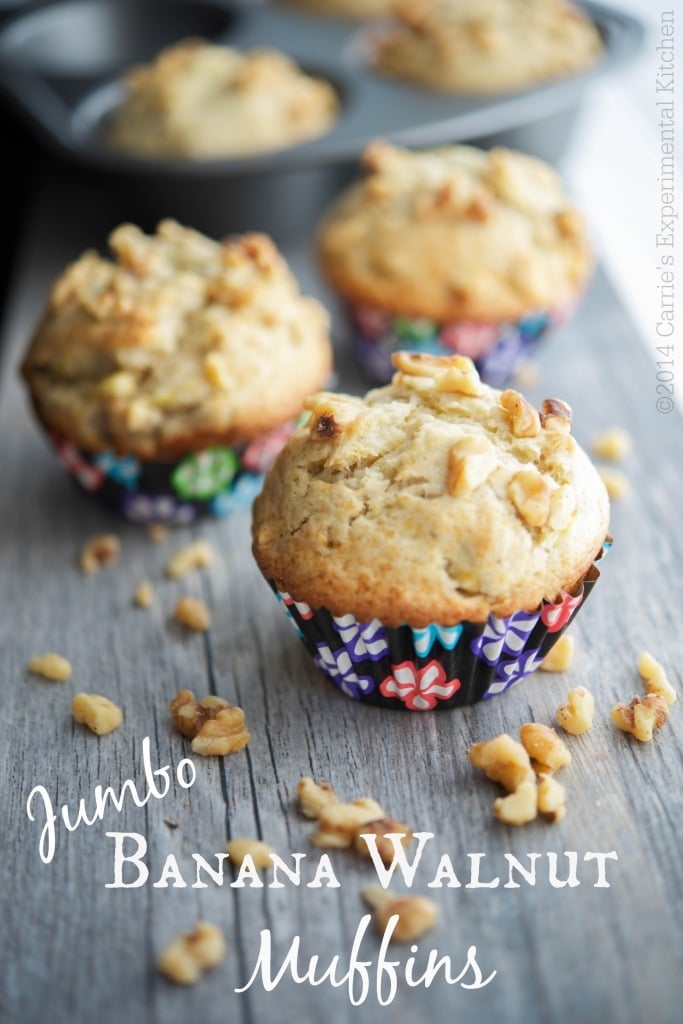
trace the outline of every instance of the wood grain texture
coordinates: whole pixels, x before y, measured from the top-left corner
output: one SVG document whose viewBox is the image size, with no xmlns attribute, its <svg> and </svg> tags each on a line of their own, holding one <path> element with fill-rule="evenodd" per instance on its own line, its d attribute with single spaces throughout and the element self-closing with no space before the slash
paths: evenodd
<svg viewBox="0 0 683 1024">
<path fill-rule="evenodd" d="M 680 419 L 655 412 L 654 370 L 605 279 L 599 274 L 578 317 L 540 356 L 542 383 L 533 399 L 559 394 L 574 406 L 577 438 L 585 444 L 599 428 L 618 423 L 633 432 L 636 446 L 625 467 L 633 488 L 612 513 L 615 543 L 596 591 L 573 627 L 579 651 L 564 677 L 539 673 L 507 695 L 464 711 L 420 715 L 360 707 L 337 693 L 310 663 L 250 559 L 248 513 L 173 534 L 164 544 L 152 544 L 144 532 L 119 524 L 74 490 L 34 428 L 15 373 L 18 357 L 52 276 L 85 245 L 99 245 L 123 212 L 115 197 L 94 187 L 77 197 L 46 187 L 30 229 L 5 331 L 0 399 L 0 681 L 3 701 L 0 788 L 2 940 L 0 1018 L 9 1024 L 239 1022 L 447 1022 L 670 1024 L 680 1019 L 683 869 L 679 846 L 683 804 L 681 702 L 651 744 L 642 745 L 617 732 L 608 720 L 611 704 L 642 690 L 635 662 L 645 646 L 663 661 L 680 690 L 682 440 Z M 353 1010 L 345 991 L 284 982 L 270 995 L 259 984 L 238 996 L 255 963 L 261 929 L 272 929 L 276 965 L 297 933 L 305 956 L 347 956 L 361 914 L 360 887 L 375 880 L 371 866 L 344 851 L 332 855 L 340 889 L 153 888 L 166 854 L 173 853 L 190 884 L 194 851 L 210 858 L 233 836 L 262 836 L 282 854 L 306 850 L 315 863 L 311 826 L 295 809 L 295 783 L 303 773 L 329 779 L 346 798 L 369 794 L 414 828 L 434 832 L 414 889 L 424 893 L 442 852 L 450 853 L 463 888 L 433 890 L 440 907 L 439 924 L 419 945 L 451 954 L 457 972 L 469 945 L 476 944 L 482 969 L 499 975 L 481 992 L 435 983 L 430 989 L 401 987 L 393 1006 L 381 1009 L 373 996 Z M 253 740 L 244 752 L 221 760 L 195 758 L 197 781 L 189 792 L 175 786 L 165 800 L 106 812 L 103 822 L 59 837 L 53 864 L 39 862 L 37 824 L 27 820 L 26 797 L 36 784 L 46 785 L 56 805 L 91 798 L 93 787 L 142 778 L 141 739 L 151 737 L 154 765 L 175 765 L 191 751 L 169 722 L 168 701 L 181 687 L 218 694 L 244 707 Z M 598 711 L 592 732 L 569 741 L 574 759 L 561 775 L 570 795 L 567 818 L 553 827 L 539 821 L 517 831 L 500 825 L 490 811 L 497 789 L 468 765 L 468 745 L 533 719 L 549 723 L 568 688 L 582 683 L 595 694 Z M 154 958 L 167 941 L 202 917 L 221 925 L 230 944 L 227 960 L 191 990 L 175 989 L 154 970 Z M 596 865 L 580 863 L 578 888 L 552 889 L 542 867 L 546 852 L 587 851 L 613 851 L 620 860 L 608 867 L 609 889 L 594 888 Z M 133 890 L 105 889 L 112 876 L 114 830 L 143 833 L 148 843 L 149 884 Z M 101 692 L 120 703 L 126 716 L 121 730 L 99 739 L 71 722 L 70 699 L 80 689 Z M 177 583 L 162 578 L 168 554 L 200 534 L 220 552 L 215 567 Z M 76 556 L 85 537 L 112 528 L 122 539 L 121 561 L 91 579 L 77 573 Z M 201 594 L 213 610 L 214 626 L 207 635 L 187 635 L 169 620 L 176 597 L 184 593 Z M 52 648 L 72 659 L 75 674 L 68 683 L 48 683 L 27 676 L 28 657 Z M 506 888 L 506 854 L 542 853 L 536 887 Z M 485 852 L 483 877 L 501 876 L 497 889 L 468 889 L 468 853 Z M 148 612 L 133 607 L 133 590 L 144 577 L 154 582 L 157 600 Z M 299 277 L 320 291 L 306 250 L 290 250 Z M 360 383 L 341 356 L 342 385 Z M 378 951 L 374 937 L 363 945 L 370 959 Z"/>
</svg>

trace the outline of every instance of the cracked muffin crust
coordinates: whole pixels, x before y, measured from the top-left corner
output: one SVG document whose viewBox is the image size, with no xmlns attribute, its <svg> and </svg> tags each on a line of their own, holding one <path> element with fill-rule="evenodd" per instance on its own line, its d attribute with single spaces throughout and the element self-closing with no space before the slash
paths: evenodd
<svg viewBox="0 0 683 1024">
<path fill-rule="evenodd" d="M 393 11 L 399 22 L 376 39 L 375 66 L 384 73 L 441 91 L 480 93 L 508 92 L 581 71 L 595 63 L 601 54 L 602 44 L 598 29 L 583 11 L 565 0 L 405 0 L 399 0 Z"/>
<path fill-rule="evenodd" d="M 370 392 L 364 399 L 326 393 L 308 399 L 311 421 L 299 429 L 279 455 L 254 506 L 253 552 L 263 575 L 294 600 L 339 616 L 350 613 L 360 622 L 377 619 L 387 626 L 425 627 L 431 623 L 483 622 L 490 613 L 498 616 L 537 609 L 544 598 L 553 601 L 561 591 L 572 592 L 592 564 L 606 536 L 609 501 L 595 468 L 569 432 L 569 408 L 554 400 L 546 402 L 544 412 L 531 423 L 521 421 L 502 393 L 483 384 L 464 357 L 438 358 L 398 352 L 394 359 L 398 370 L 391 385 Z"/>
<path fill-rule="evenodd" d="M 366 149 L 363 161 L 365 176 L 334 203 L 319 227 L 319 251 L 324 272 L 337 291 L 349 302 L 362 303 L 399 315 L 423 317 L 442 322 L 461 320 L 494 321 L 519 318 L 533 310 L 562 305 L 574 299 L 585 285 L 593 265 L 582 217 L 570 202 L 555 171 L 540 160 L 498 147 L 488 152 L 460 145 L 414 153 L 379 141 Z"/>
<path fill-rule="evenodd" d="M 263 235 L 245 235 L 218 243 L 171 220 L 162 222 L 150 237 L 131 224 L 119 226 L 109 238 L 113 260 L 89 251 L 67 268 L 54 284 L 44 316 L 33 337 L 22 368 L 37 414 L 44 426 L 89 452 L 109 450 L 146 459 L 169 459 L 213 445 L 245 442 L 264 434 L 297 415 L 306 396 L 324 384 L 332 367 L 327 314 L 317 301 L 302 296 L 289 269 L 271 241 Z"/>
<path fill-rule="evenodd" d="M 245 54 L 226 46 L 212 45 L 201 39 L 188 39 L 162 51 L 151 64 L 132 69 L 124 79 L 126 96 L 114 115 L 108 133 L 110 146 L 144 157 L 228 158 L 285 147 L 326 132 L 338 115 L 339 105 L 335 90 L 328 82 L 305 74 L 289 57 L 273 49 L 257 49 Z"/>
</svg>

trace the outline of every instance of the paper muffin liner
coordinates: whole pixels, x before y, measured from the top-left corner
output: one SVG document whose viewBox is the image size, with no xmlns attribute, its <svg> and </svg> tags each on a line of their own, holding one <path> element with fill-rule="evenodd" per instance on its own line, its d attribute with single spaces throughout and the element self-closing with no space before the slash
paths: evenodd
<svg viewBox="0 0 683 1024">
<path fill-rule="evenodd" d="M 130 522 L 140 524 L 161 523 L 184 526 L 203 516 L 224 517 L 239 507 L 249 507 L 261 489 L 265 473 L 296 428 L 296 423 L 292 421 L 245 444 L 229 446 L 213 446 L 171 461 L 142 460 L 132 455 L 117 455 L 110 451 L 93 453 L 82 450 L 67 439 L 53 432 L 47 434 L 62 466 L 82 490 L 94 496 L 104 505 Z"/>
<path fill-rule="evenodd" d="M 432 624 L 419 630 L 406 625 L 388 628 L 379 621 L 359 622 L 352 614 L 334 616 L 325 609 L 314 609 L 279 590 L 273 581 L 269 582 L 288 618 L 316 662 L 340 692 L 355 700 L 388 708 L 421 711 L 452 708 L 472 704 L 506 692 L 534 671 L 573 619 L 600 577 L 597 563 L 612 544 L 608 537 L 595 560 L 573 593 L 562 592 L 557 602 L 544 601 L 535 612 L 519 611 L 502 619 L 491 614 L 485 623 L 465 621 L 452 626 Z"/>
<path fill-rule="evenodd" d="M 439 323 L 428 319 L 393 315 L 377 307 L 358 304 L 346 305 L 353 330 L 353 344 L 356 357 L 368 374 L 378 383 L 388 383 L 394 373 L 390 357 L 395 351 L 404 350 L 439 356 L 461 354 L 473 360 L 482 379 L 490 385 L 499 386 L 511 377 L 517 364 L 529 355 L 551 328 L 565 322 L 572 314 L 578 304 L 576 300 L 551 309 L 534 311 L 515 321 L 481 321 L 467 320 Z"/>
</svg>

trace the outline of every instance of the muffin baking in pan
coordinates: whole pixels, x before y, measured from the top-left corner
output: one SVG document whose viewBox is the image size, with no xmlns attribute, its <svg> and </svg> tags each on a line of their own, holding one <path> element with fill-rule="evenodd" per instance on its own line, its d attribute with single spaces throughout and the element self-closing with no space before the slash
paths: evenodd
<svg viewBox="0 0 683 1024">
<path fill-rule="evenodd" d="M 612 8 L 586 3 L 586 10 L 599 31 L 602 47 L 591 67 L 523 89 L 486 95 L 446 93 L 383 74 L 373 66 L 378 28 L 374 22 L 323 17 L 285 5 L 244 7 L 210 0 L 109 0 L 61 0 L 16 19 L 0 32 L 0 85 L 43 139 L 60 154 L 111 179 L 112 187 L 128 190 L 131 218 L 149 224 L 169 214 L 214 236 L 230 231 L 262 230 L 280 237 L 311 225 L 350 175 L 363 147 L 378 136 L 409 145 L 432 146 L 461 141 L 505 145 L 552 161 L 560 154 L 591 79 L 631 56 L 640 44 L 643 29 L 638 21 Z M 163 49 L 193 36 L 246 53 L 255 49 L 275 49 L 294 62 L 305 75 L 328 83 L 336 96 L 337 112 L 327 131 L 275 150 L 232 157 L 184 158 L 166 153 L 153 160 L 121 151 L 107 143 L 112 122 L 126 97 L 126 74 L 134 65 L 151 64 Z"/>
</svg>

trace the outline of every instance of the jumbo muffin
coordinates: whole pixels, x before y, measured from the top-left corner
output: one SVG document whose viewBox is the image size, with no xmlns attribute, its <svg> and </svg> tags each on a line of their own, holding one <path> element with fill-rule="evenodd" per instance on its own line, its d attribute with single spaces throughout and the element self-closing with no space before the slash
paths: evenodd
<svg viewBox="0 0 683 1024">
<path fill-rule="evenodd" d="M 571 411 L 562 401 L 547 399 L 540 414 L 515 391 L 500 392 L 482 383 L 471 361 L 462 356 L 432 357 L 402 352 L 393 357 L 398 371 L 390 385 L 360 398 L 323 392 L 306 400 L 311 419 L 289 440 L 268 474 L 253 511 L 253 553 L 262 572 L 280 598 L 317 662 L 343 691 L 356 698 L 417 710 L 468 703 L 501 692 L 535 669 L 594 585 L 608 526 L 608 496 L 595 468 L 570 433 Z"/>
<path fill-rule="evenodd" d="M 602 41 L 596 27 L 583 11 L 565 0 L 400 0 L 394 7 L 398 23 L 379 36 L 376 42 L 375 64 L 380 71 L 439 91 L 474 93 L 509 92 L 582 71 L 596 62 L 601 55 Z"/>
<path fill-rule="evenodd" d="M 406 347 L 433 354 L 461 353 L 474 359 L 481 374 L 489 383 L 500 384 L 510 375 L 519 357 L 553 324 L 564 320 L 576 304 L 590 276 L 593 261 L 581 215 L 570 202 L 554 169 L 532 157 L 499 148 L 487 152 L 461 145 L 414 153 L 379 141 L 368 147 L 363 158 L 364 177 L 334 203 L 319 227 L 319 252 L 324 273 L 348 307 L 358 356 L 376 380 L 383 382 L 391 377 L 390 353 Z"/>
<path fill-rule="evenodd" d="M 87 251 L 54 283 L 46 310 L 30 344 L 22 368 L 36 412 L 66 466 L 85 489 L 95 491 L 131 519 L 191 519 L 199 511 L 227 511 L 226 494 L 238 487 L 251 493 L 306 396 L 324 385 L 332 366 L 327 314 L 315 300 L 303 297 L 283 259 L 267 236 L 247 235 L 219 243 L 172 221 L 164 221 L 150 237 L 131 224 L 119 226 L 110 237 L 112 260 Z"/>
<path fill-rule="evenodd" d="M 151 64 L 133 69 L 124 80 L 126 96 L 114 114 L 107 135 L 108 142 L 116 148 L 144 157 L 227 158 L 286 147 L 327 132 L 338 115 L 339 106 L 336 92 L 328 82 L 303 73 L 291 59 L 276 50 L 264 49 L 241 53 L 227 46 L 212 45 L 200 39 L 189 39 L 162 51 Z"/>
</svg>

